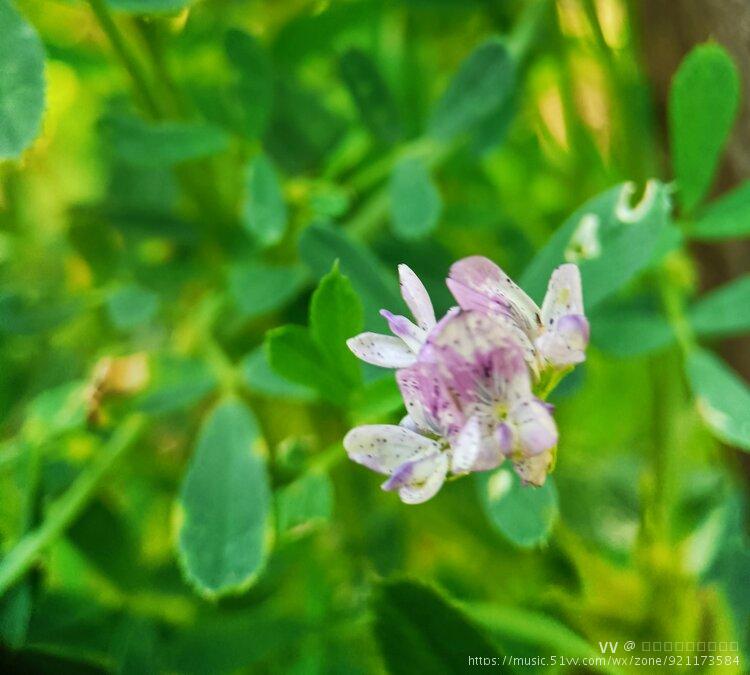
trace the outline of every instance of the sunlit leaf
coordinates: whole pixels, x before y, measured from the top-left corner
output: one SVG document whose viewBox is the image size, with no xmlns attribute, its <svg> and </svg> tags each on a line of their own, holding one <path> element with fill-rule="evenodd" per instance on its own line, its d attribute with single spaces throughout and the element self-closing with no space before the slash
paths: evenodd
<svg viewBox="0 0 750 675">
<path fill-rule="evenodd" d="M 437 225 L 442 207 L 440 194 L 423 162 L 417 158 L 406 158 L 395 164 L 390 181 L 390 197 L 394 232 L 403 239 L 421 239 L 434 230 Z"/>
<path fill-rule="evenodd" d="M 346 340 L 362 332 L 363 315 L 362 304 L 348 279 L 342 275 L 337 262 L 331 271 L 322 278 L 312 297 L 310 305 L 310 333 L 320 352 L 326 360 L 331 370 L 338 373 L 348 382 L 353 385 L 359 384 L 362 378 L 359 362 L 346 345 Z"/>
<path fill-rule="evenodd" d="M 239 401 L 230 400 L 219 403 L 202 426 L 195 451 L 182 486 L 180 502 L 184 514 L 179 536 L 180 565 L 186 577 L 199 593 L 209 598 L 239 592 L 251 585 L 265 566 L 272 542 L 271 495 L 262 440 L 256 420 L 249 409 Z"/>
<path fill-rule="evenodd" d="M 493 472 L 484 472 L 477 475 L 477 481 L 481 502 L 492 525 L 510 541 L 519 547 L 528 548 L 543 544 L 548 538 L 559 515 L 558 496 L 552 477 L 548 477 L 544 485 L 540 487 L 524 486 L 512 468 L 504 466 Z"/>
<path fill-rule="evenodd" d="M 750 180 L 712 202 L 699 212 L 695 219 L 687 225 L 687 235 L 695 239 L 708 240 L 737 238 L 750 236 Z"/>
<path fill-rule="evenodd" d="M 45 104 L 44 51 L 41 40 L 33 28 L 22 17 L 9 0 L 0 0 L 0 74 L 0 145 L 0 159 L 16 158 L 29 146 L 39 133 Z"/>
<path fill-rule="evenodd" d="M 117 289 L 108 299 L 107 307 L 110 319 L 114 326 L 122 330 L 129 330 L 149 322 L 155 314 L 158 308 L 158 296 L 151 291 L 135 284 L 131 284 Z"/>
<path fill-rule="evenodd" d="M 376 588 L 372 604 L 375 617 L 374 632 L 389 673 L 396 675 L 411 675 L 415 673 L 446 674 L 456 675 L 467 672 L 468 656 L 475 655 L 502 660 L 492 642 L 455 606 L 436 590 L 416 581 L 403 580 L 382 583 Z"/>
<path fill-rule="evenodd" d="M 502 107 L 512 95 L 515 84 L 515 63 L 506 46 L 494 38 L 482 44 L 471 53 L 460 66 L 443 95 L 436 105 L 430 121 L 430 132 L 440 138 L 448 138 L 468 130 L 479 123 L 485 121 L 488 115 Z"/>
<path fill-rule="evenodd" d="M 229 274 L 230 288 L 236 307 L 245 318 L 253 318 L 282 308 L 300 292 L 307 280 L 306 270 L 300 266 L 276 266 L 254 261 L 250 261 L 232 266 Z"/>
<path fill-rule="evenodd" d="M 688 314 L 690 322 L 695 330 L 702 336 L 726 336 L 744 333 L 750 330 L 750 314 L 745 309 L 750 306 L 750 275 L 745 275 L 701 297 L 689 310 Z"/>
<path fill-rule="evenodd" d="M 245 181 L 246 193 L 242 219 L 243 225 L 261 246 L 268 246 L 278 243 L 283 236 L 287 225 L 287 210 L 278 176 L 270 161 L 264 155 L 257 155 L 248 167 Z"/>
<path fill-rule="evenodd" d="M 706 350 L 695 348 L 688 356 L 686 362 L 686 371 L 698 411 L 705 423 L 720 440 L 746 450 L 750 450 L 750 389 L 746 383 L 718 357 Z"/>
<path fill-rule="evenodd" d="M 342 77 L 351 95 L 364 123 L 377 139 L 389 143 L 395 142 L 401 134 L 400 117 L 393 98 L 374 61 L 364 51 L 353 48 L 344 53 L 340 59 L 340 68 Z"/>
<path fill-rule="evenodd" d="M 103 131 L 115 156 L 124 161 L 137 166 L 168 166 L 217 154 L 225 150 L 228 145 L 228 137 L 222 130 L 206 124 L 174 121 L 164 122 L 147 122 L 137 117 L 124 115 L 109 115 L 103 122 Z"/>
<path fill-rule="evenodd" d="M 739 101 L 739 78 L 737 70 L 731 58 L 719 44 L 708 43 L 694 48 L 683 61 L 673 79 L 669 97 L 670 140 L 675 174 L 679 185 L 678 196 L 684 211 L 690 212 L 700 203 L 710 188 L 720 156 L 734 121 Z"/>
</svg>

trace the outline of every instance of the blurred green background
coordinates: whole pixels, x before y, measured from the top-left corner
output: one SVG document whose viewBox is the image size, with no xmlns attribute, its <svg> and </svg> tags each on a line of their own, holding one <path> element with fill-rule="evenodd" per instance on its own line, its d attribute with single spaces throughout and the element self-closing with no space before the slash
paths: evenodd
<svg viewBox="0 0 750 675">
<path fill-rule="evenodd" d="M 737 3 L 604 0 L 283 0 L 17 0 L 0 0 L 0 566 L 0 670 L 17 673 L 455 673 L 473 671 L 468 657 L 547 659 L 490 668 L 502 672 L 745 672 L 750 641 L 750 554 L 746 522 L 750 437 L 748 376 L 750 191 L 745 133 L 741 83 L 750 73 L 750 56 L 733 24 L 750 17 Z M 347 460 L 340 439 L 353 424 L 395 422 L 404 414 L 391 372 L 351 364 L 318 352 L 306 329 L 310 296 L 336 260 L 360 299 L 365 329 L 384 331 L 379 307 L 402 311 L 395 266 L 405 261 L 424 280 L 440 312 L 452 304 L 444 280 L 452 261 L 478 253 L 494 259 L 539 300 L 539 268 L 557 260 L 586 216 L 600 224 L 601 248 L 578 251 L 593 336 L 588 358 L 552 395 L 561 439 L 554 473 L 543 489 L 521 488 L 506 468 L 450 483 L 430 503 L 413 507 L 380 490 L 378 477 Z M 561 658 L 601 658 L 601 641 L 618 642 L 617 656 L 676 657 L 669 665 L 604 662 L 561 666 Z"/>
</svg>

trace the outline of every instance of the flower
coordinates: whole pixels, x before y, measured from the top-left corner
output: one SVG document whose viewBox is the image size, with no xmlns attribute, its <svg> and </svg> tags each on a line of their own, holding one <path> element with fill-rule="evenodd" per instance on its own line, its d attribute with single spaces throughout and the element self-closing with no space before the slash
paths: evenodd
<svg viewBox="0 0 750 675">
<path fill-rule="evenodd" d="M 537 362 L 540 369 L 548 367 L 563 369 L 584 361 L 589 338 L 589 325 L 584 313 L 580 275 L 577 265 L 569 263 L 557 267 L 551 275 L 547 291 L 541 308 L 495 264 L 485 257 L 475 256 L 460 260 L 452 266 L 447 283 L 461 309 L 479 311 L 491 315 L 509 317 L 527 337 L 536 351 Z"/>
<path fill-rule="evenodd" d="M 425 287 L 413 271 L 405 263 L 398 266 L 402 297 L 411 311 L 416 323 L 404 316 L 396 315 L 384 309 L 379 313 L 387 320 L 394 337 L 370 332 L 364 332 L 348 340 L 347 345 L 356 356 L 367 363 L 388 368 L 402 368 L 413 364 L 429 332 L 436 324 L 434 309 Z"/>
<path fill-rule="evenodd" d="M 397 377 L 411 419 L 413 408 L 419 411 L 437 409 L 444 428 L 432 428 L 433 433 L 442 433 L 447 421 L 454 420 L 453 430 L 459 425 L 462 444 L 454 444 L 452 462 L 454 472 L 484 470 L 496 467 L 508 456 L 524 481 L 536 485 L 543 485 L 558 439 L 558 434 L 550 406 L 533 395 L 531 374 L 526 362 L 524 346 L 517 340 L 518 331 L 513 321 L 503 314 L 494 315 L 472 310 L 462 312 L 441 323 L 430 335 L 420 355 L 418 367 L 421 373 L 429 372 L 432 388 L 409 384 L 418 381 L 412 376 L 413 368 L 398 372 Z M 452 430 L 450 426 L 445 431 L 450 439 Z M 467 439 L 474 437 L 477 442 L 472 445 Z"/>
</svg>

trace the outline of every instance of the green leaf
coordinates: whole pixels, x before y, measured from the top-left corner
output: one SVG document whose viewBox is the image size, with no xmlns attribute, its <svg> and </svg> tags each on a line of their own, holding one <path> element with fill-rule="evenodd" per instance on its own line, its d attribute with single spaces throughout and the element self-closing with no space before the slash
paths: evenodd
<svg viewBox="0 0 750 675">
<path fill-rule="evenodd" d="M 246 318 L 253 318 L 280 309 L 296 297 L 305 285 L 308 277 L 306 270 L 300 266 L 276 266 L 254 261 L 234 265 L 229 272 L 230 291 L 241 314 Z"/>
<path fill-rule="evenodd" d="M 106 0 L 107 4 L 113 9 L 136 14 L 161 14 L 176 13 L 193 4 L 197 0 Z"/>
<path fill-rule="evenodd" d="M 44 51 L 41 40 L 34 29 L 22 17 L 9 0 L 0 0 L 0 74 L 0 143 L 0 160 L 17 158 L 29 146 L 39 133 L 45 104 Z"/>
<path fill-rule="evenodd" d="M 478 46 L 461 65 L 434 109 L 429 126 L 430 133 L 439 138 L 447 140 L 456 135 L 467 131 L 486 120 L 488 115 L 504 106 L 512 94 L 515 86 L 516 72 L 515 62 L 504 44 L 494 38 Z"/>
<path fill-rule="evenodd" d="M 521 286 L 535 299 L 541 303 L 550 275 L 555 267 L 566 261 L 577 263 L 581 272 L 584 300 L 588 313 L 601 302 L 621 289 L 652 263 L 667 228 L 670 205 L 667 186 L 657 181 L 650 181 L 642 201 L 634 209 L 628 205 L 633 186 L 626 184 L 615 187 L 591 199 L 573 213 L 553 235 L 532 261 L 521 277 Z"/>
<path fill-rule="evenodd" d="M 673 79 L 669 97 L 669 130 L 674 169 L 679 187 L 678 195 L 684 212 L 690 212 L 702 201 L 710 187 L 724 146 L 736 116 L 739 102 L 739 77 L 732 59 L 719 44 L 704 44 L 695 48 L 685 57 Z"/>
<path fill-rule="evenodd" d="M 240 401 L 228 400 L 218 405 L 203 424 L 194 454 L 183 483 L 180 500 L 184 518 L 179 535 L 179 561 L 185 576 L 201 595 L 211 598 L 243 591 L 255 581 L 265 565 L 272 543 L 271 494 L 266 466 L 264 445 L 257 422 L 249 409 Z"/>
<path fill-rule="evenodd" d="M 327 474 L 315 472 L 307 474 L 281 489 L 277 495 L 278 530 L 283 535 L 299 536 L 329 521 L 332 515 L 333 507 L 333 487 Z"/>
<path fill-rule="evenodd" d="M 136 284 L 130 284 L 117 289 L 108 299 L 107 306 L 109 317 L 113 325 L 118 329 L 127 331 L 149 322 L 157 312 L 159 301 L 157 294 Z"/>
<path fill-rule="evenodd" d="M 689 320 L 695 331 L 702 336 L 728 336 L 740 334 L 750 331 L 750 314 L 746 310 L 750 305 L 750 273 L 710 292 L 699 299 L 688 311 Z"/>
<path fill-rule="evenodd" d="M 270 330 L 266 335 L 266 347 L 269 363 L 278 374 L 291 381 L 318 391 L 323 398 L 336 405 L 346 405 L 349 395 L 349 386 L 327 366 L 323 356 L 306 328 L 294 325 L 288 325 Z"/>
<path fill-rule="evenodd" d="M 710 352 L 696 347 L 688 356 L 686 362 L 686 372 L 695 400 L 698 411 L 705 423 L 719 439 L 726 443 L 750 451 L 750 390 L 744 381 L 720 359 Z"/>
<path fill-rule="evenodd" d="M 248 139 L 255 139 L 263 133 L 268 122 L 273 99 L 273 77 L 271 61 L 258 39 L 243 31 L 232 29 L 227 32 L 225 39 L 225 51 L 228 59 L 236 73 L 237 79 L 234 92 L 238 107 L 239 127 Z"/>
<path fill-rule="evenodd" d="M 268 361 L 266 350 L 261 346 L 248 354 L 242 361 L 240 366 L 246 386 L 254 393 L 276 398 L 287 399 L 309 402 L 316 398 L 316 391 L 312 388 L 294 383 L 282 377 L 274 371 Z"/>
<path fill-rule="evenodd" d="M 468 657 L 474 655 L 490 658 L 500 656 L 493 644 L 463 613 L 446 598 L 434 589 L 415 581 L 401 580 L 382 583 L 375 589 L 373 601 L 374 632 L 389 673 L 393 675 L 412 675 L 416 673 L 434 675 L 467 673 Z"/>
<path fill-rule="evenodd" d="M 6 594 L 0 598 L 0 644 L 4 644 L 14 649 L 18 649 L 23 645 L 26 638 L 32 611 L 33 600 L 32 593 L 32 584 L 29 579 L 25 579 L 8 590 Z"/>
<path fill-rule="evenodd" d="M 393 143 L 401 137 L 401 125 L 399 113 L 392 95 L 376 64 L 366 53 L 359 49 L 351 48 L 340 57 L 340 69 L 342 77 L 366 126 L 376 138 L 387 143 Z"/>
<path fill-rule="evenodd" d="M 390 415 L 402 409 L 404 405 L 395 377 L 389 375 L 367 383 L 364 387 L 357 391 L 355 399 L 352 404 L 352 416 L 360 423 L 378 423 L 382 418 Z"/>
<path fill-rule="evenodd" d="M 40 442 L 84 427 L 87 415 L 87 406 L 86 402 L 87 390 L 86 382 L 81 381 L 73 381 L 45 391 L 38 395 L 29 405 L 24 424 L 24 432 L 30 440 Z"/>
<path fill-rule="evenodd" d="M 263 246 L 270 246 L 279 242 L 283 237 L 287 224 L 287 210 L 279 180 L 275 170 L 268 159 L 263 155 L 257 155 L 248 167 L 245 180 L 246 190 L 246 199 L 243 210 L 242 222 L 247 231 Z"/>
<path fill-rule="evenodd" d="M 147 167 L 168 166 L 213 155 L 224 151 L 228 145 L 228 137 L 222 130 L 207 124 L 171 121 L 159 122 L 147 122 L 137 117 L 125 115 L 110 115 L 103 120 L 103 133 L 114 155 L 123 161 L 133 165 Z"/>
<path fill-rule="evenodd" d="M 738 238 L 750 236 L 750 181 L 746 181 L 742 185 L 713 201 L 700 211 L 695 221 L 688 224 L 686 231 L 688 236 L 694 239 L 711 240 Z"/>
<path fill-rule="evenodd" d="M 385 307 L 394 310 L 404 305 L 397 292 L 398 286 L 395 276 L 384 270 L 381 264 L 368 248 L 353 240 L 345 232 L 323 224 L 312 224 L 301 235 L 298 248 L 300 257 L 316 277 L 321 277 L 329 271 L 334 262 L 338 259 L 342 273 L 346 275 L 361 298 L 364 306 L 365 328 L 369 330 L 382 330 L 382 319 L 379 314 L 380 309 Z"/>
<path fill-rule="evenodd" d="M 340 273 L 338 263 L 335 263 L 332 270 L 322 278 L 312 297 L 310 305 L 310 333 L 320 352 L 325 358 L 330 368 L 341 374 L 347 382 L 355 386 L 361 383 L 362 377 L 359 362 L 346 345 L 346 340 L 362 332 L 363 316 L 362 304 L 348 279 Z"/>
<path fill-rule="evenodd" d="M 493 472 L 484 472 L 476 476 L 482 505 L 491 524 L 512 543 L 523 548 L 531 548 L 546 542 L 559 515 L 557 491 L 552 477 L 548 477 L 544 485 L 538 488 L 523 485 L 513 469 L 506 465 Z"/>
<path fill-rule="evenodd" d="M 81 309 L 81 303 L 75 299 L 54 301 L 50 299 L 43 299 L 33 300 L 13 291 L 0 291 L 0 334 L 27 335 L 46 332 L 55 329 L 75 317 Z"/>
<path fill-rule="evenodd" d="M 419 158 L 405 157 L 394 166 L 390 182 L 390 198 L 394 232 L 403 239 L 420 239 L 430 234 L 436 228 L 442 209 L 442 204 L 440 194 L 423 162 Z"/>
</svg>

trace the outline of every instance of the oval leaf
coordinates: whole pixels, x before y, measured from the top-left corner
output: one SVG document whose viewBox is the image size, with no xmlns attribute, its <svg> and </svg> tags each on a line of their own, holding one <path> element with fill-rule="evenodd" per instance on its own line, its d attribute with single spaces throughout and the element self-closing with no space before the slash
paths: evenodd
<svg viewBox="0 0 750 675">
<path fill-rule="evenodd" d="M 700 213 L 696 220 L 688 225 L 687 234 L 694 239 L 710 240 L 745 237 L 750 236 L 750 180 L 712 202 Z"/>
<path fill-rule="evenodd" d="M 504 466 L 495 471 L 478 474 L 477 478 L 481 501 L 488 518 L 493 526 L 511 542 L 517 546 L 525 548 L 533 547 L 545 543 L 559 515 L 557 491 L 552 478 L 548 477 L 544 485 L 538 488 L 523 485 L 512 468 Z"/>
<path fill-rule="evenodd" d="M 8 0 L 0 0 L 0 83 L 0 159 L 16 158 L 27 148 L 39 133 L 44 107 L 45 90 L 44 73 L 44 50 L 40 39 L 35 31 L 22 17 Z"/>
<path fill-rule="evenodd" d="M 179 550 L 181 567 L 186 577 L 199 593 L 207 597 L 216 597 L 243 590 L 251 585 L 265 565 L 272 544 L 271 495 L 259 427 L 250 410 L 239 401 L 225 401 L 214 410 L 202 426 L 195 453 L 183 483 L 181 497 L 184 519 L 179 536 Z"/>
<path fill-rule="evenodd" d="M 750 275 L 746 275 L 705 295 L 689 309 L 689 319 L 695 331 L 702 336 L 726 336 L 740 334 L 750 330 L 750 314 L 747 310 L 750 305 Z"/>
<path fill-rule="evenodd" d="M 438 222 L 442 208 L 440 194 L 423 162 L 416 158 L 405 158 L 395 165 L 391 176 L 390 187 L 391 210 L 394 230 L 397 235 L 404 239 L 419 239 L 425 237 L 434 230 Z"/>
<path fill-rule="evenodd" d="M 710 352 L 702 349 L 695 349 L 686 359 L 686 371 L 699 413 L 706 424 L 721 441 L 750 452 L 750 390 L 745 382 L 720 359 Z"/>
<path fill-rule="evenodd" d="M 275 170 L 268 159 L 262 155 L 258 155 L 249 165 L 246 176 L 246 200 L 243 212 L 243 224 L 250 234 L 263 246 L 270 246 L 279 242 L 283 237 L 287 223 L 287 211 L 280 183 Z"/>
<path fill-rule="evenodd" d="M 507 48 L 496 39 L 491 39 L 475 49 L 462 64 L 443 95 L 436 105 L 430 123 L 430 131 L 434 136 L 446 140 L 457 134 L 466 132 L 476 125 L 485 121 L 492 112 L 503 108 L 512 95 L 515 84 L 515 63 Z"/>
<path fill-rule="evenodd" d="M 275 266 L 253 261 L 236 265 L 229 272 L 230 290 L 239 311 L 246 318 L 253 318 L 282 308 L 298 294 L 304 286 L 307 279 L 306 271 L 300 266 Z"/>
<path fill-rule="evenodd" d="M 675 174 L 679 184 L 679 198 L 684 211 L 690 212 L 701 202 L 711 185 L 721 153 L 735 119 L 739 101 L 739 79 L 736 67 L 727 52 L 718 44 L 704 44 L 693 49 L 683 61 L 673 79 L 669 97 L 669 126 L 671 147 Z"/>
</svg>

